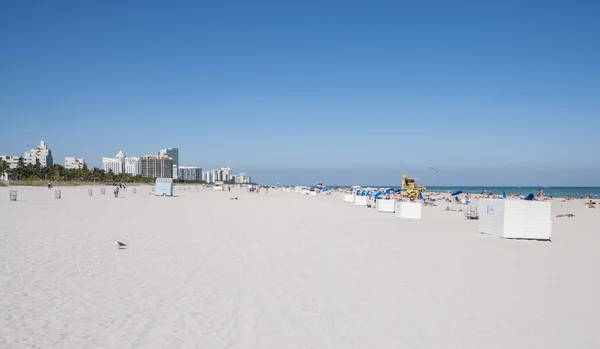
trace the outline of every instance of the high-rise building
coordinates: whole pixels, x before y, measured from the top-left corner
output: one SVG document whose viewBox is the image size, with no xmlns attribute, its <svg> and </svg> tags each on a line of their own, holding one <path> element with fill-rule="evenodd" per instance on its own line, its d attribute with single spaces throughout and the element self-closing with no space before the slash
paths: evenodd
<svg viewBox="0 0 600 349">
<path fill-rule="evenodd" d="M 53 159 L 51 151 L 45 144 L 45 143 L 42 139 L 39 146 L 30 150 L 24 154 L 24 158 L 26 163 L 37 164 L 39 163 L 41 167 L 49 167 L 53 165 Z"/>
<path fill-rule="evenodd" d="M 233 176 L 232 169 L 228 167 L 224 167 L 226 168 L 221 168 L 221 178 L 220 180 L 224 182 L 228 182 L 233 180 Z"/>
<path fill-rule="evenodd" d="M 214 169 L 209 172 L 211 172 L 211 176 L 212 182 L 210 183 L 213 183 L 217 181 L 222 181 L 221 178 L 221 171 L 216 169 Z"/>
<path fill-rule="evenodd" d="M 120 149 L 115 158 L 111 158 L 105 157 L 102 158 L 102 169 L 107 172 L 111 171 L 116 174 L 125 173 L 125 159 L 126 157 L 122 149 Z"/>
<path fill-rule="evenodd" d="M 125 169 L 124 173 L 128 175 L 135 176 L 138 174 L 138 164 L 139 158 L 137 157 L 126 157 L 124 161 L 125 161 Z"/>
<path fill-rule="evenodd" d="M 251 183 L 251 179 L 248 175 L 244 173 L 241 173 L 235 176 L 235 183 L 238 184 L 247 184 Z"/>
<path fill-rule="evenodd" d="M 20 158 L 8 155 L 0 155 L 0 159 L 2 159 L 8 163 L 9 167 L 9 168 L 13 169 L 18 167 L 19 159 Z M 33 165 L 32 160 L 31 158 L 27 158 L 23 157 L 25 167 L 26 166 L 30 164 Z"/>
<path fill-rule="evenodd" d="M 159 157 L 164 156 L 162 157 L 166 156 L 171 158 L 173 162 L 173 171 L 172 169 L 174 179 L 177 179 L 179 166 L 179 152 L 178 148 L 167 148 L 159 150 Z"/>
<path fill-rule="evenodd" d="M 207 183 L 214 183 L 215 181 L 215 179 L 212 171 L 205 171 L 203 172 L 202 173 L 202 180 L 206 182 Z"/>
<path fill-rule="evenodd" d="M 173 160 L 169 157 L 165 156 L 161 156 L 145 155 L 147 156 L 140 157 L 138 161 L 138 174 L 144 177 L 151 178 L 172 178 L 173 174 Z"/>
<path fill-rule="evenodd" d="M 65 168 L 68 169 L 83 169 L 85 165 L 85 161 L 83 158 L 67 157 L 65 159 Z"/>
<path fill-rule="evenodd" d="M 178 179 L 182 180 L 193 181 L 200 181 L 202 178 L 202 168 L 198 167 L 179 166 L 179 172 Z"/>
</svg>

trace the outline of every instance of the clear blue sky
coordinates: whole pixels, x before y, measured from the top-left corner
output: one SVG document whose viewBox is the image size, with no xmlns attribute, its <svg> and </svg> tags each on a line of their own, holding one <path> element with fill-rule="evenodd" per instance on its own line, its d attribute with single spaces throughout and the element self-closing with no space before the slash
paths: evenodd
<svg viewBox="0 0 600 349">
<path fill-rule="evenodd" d="M 600 2 L 594 1 L 389 1 L 4 1 L 0 3 L 0 154 L 20 154 L 43 138 L 53 151 L 56 163 L 63 163 L 65 156 L 85 157 L 92 166 L 100 166 L 101 156 L 114 156 L 121 146 L 131 157 L 155 153 L 160 147 L 179 147 L 181 165 L 197 165 L 207 168 L 226 166 L 249 173 L 260 182 L 311 183 L 320 179 L 332 184 L 397 184 L 402 171 L 422 178 L 426 184 L 553 185 L 600 185 L 600 134 Z M 440 176 L 427 169 L 430 165 L 439 169 Z"/>
</svg>

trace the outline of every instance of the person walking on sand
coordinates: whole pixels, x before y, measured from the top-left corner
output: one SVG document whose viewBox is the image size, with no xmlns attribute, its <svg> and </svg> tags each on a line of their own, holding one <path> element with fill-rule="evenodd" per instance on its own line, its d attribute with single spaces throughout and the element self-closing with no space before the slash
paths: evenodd
<svg viewBox="0 0 600 349">
<path fill-rule="evenodd" d="M 114 194 L 115 198 L 117 198 L 119 194 L 119 186 L 115 185 L 114 190 Z"/>
</svg>

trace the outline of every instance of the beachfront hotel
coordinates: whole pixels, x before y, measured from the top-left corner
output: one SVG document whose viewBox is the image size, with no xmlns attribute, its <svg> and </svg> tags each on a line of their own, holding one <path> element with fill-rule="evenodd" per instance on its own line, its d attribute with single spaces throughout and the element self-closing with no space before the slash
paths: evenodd
<svg viewBox="0 0 600 349">
<path fill-rule="evenodd" d="M 139 158 L 138 163 L 138 174 L 144 177 L 149 178 L 173 178 L 173 161 L 171 157 L 165 156 L 146 155 Z"/>
<path fill-rule="evenodd" d="M 48 148 L 42 139 L 39 146 L 30 150 L 24 154 L 24 157 L 26 164 L 40 164 L 41 167 L 49 167 L 53 165 L 53 159 L 51 150 Z"/>
<path fill-rule="evenodd" d="M 7 162 L 9 166 L 9 168 L 14 169 L 18 167 L 19 159 L 19 157 L 17 157 L 9 155 L 1 155 L 0 158 Z M 33 166 L 32 159 L 28 158 L 23 158 L 26 166 L 27 165 L 32 164 Z"/>
<path fill-rule="evenodd" d="M 238 184 L 247 184 L 251 183 L 251 177 L 244 173 L 239 173 L 241 174 L 235 175 L 234 180 L 235 183 Z"/>
<path fill-rule="evenodd" d="M 138 166 L 139 158 L 137 157 L 125 157 L 124 164 L 124 173 L 128 175 L 135 176 L 138 174 Z"/>
<path fill-rule="evenodd" d="M 28 151 L 24 153 L 23 160 L 25 165 L 33 165 L 40 164 L 41 167 L 49 167 L 53 165 L 53 159 L 51 150 L 47 147 L 44 141 L 42 140 L 39 146 Z M 0 155 L 0 159 L 1 158 L 6 161 L 11 169 L 17 168 L 19 161 L 19 156 L 4 155 Z"/>
<path fill-rule="evenodd" d="M 167 148 L 159 150 L 158 155 L 160 157 L 168 157 L 172 159 L 173 163 L 173 168 L 172 170 L 173 176 L 172 178 L 176 179 L 178 178 L 179 168 L 179 152 L 178 148 Z"/>
<path fill-rule="evenodd" d="M 83 169 L 85 165 L 85 161 L 83 158 L 67 157 L 65 159 L 65 169 Z"/>
<path fill-rule="evenodd" d="M 203 172 L 202 173 L 202 168 L 198 167 L 180 166 L 179 168 L 178 179 L 182 180 L 193 181 L 198 181 L 202 180 L 202 176 Z"/>
<path fill-rule="evenodd" d="M 107 172 L 111 171 L 116 174 L 125 173 L 125 160 L 126 156 L 121 148 L 120 150 L 114 158 L 104 157 L 102 159 L 102 169 Z"/>
</svg>

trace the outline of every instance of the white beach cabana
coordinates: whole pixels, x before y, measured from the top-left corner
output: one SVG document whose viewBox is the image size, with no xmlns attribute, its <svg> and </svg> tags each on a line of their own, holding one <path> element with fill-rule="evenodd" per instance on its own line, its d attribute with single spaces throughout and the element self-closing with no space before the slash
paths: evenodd
<svg viewBox="0 0 600 349">
<path fill-rule="evenodd" d="M 478 231 L 482 233 L 498 236 L 504 238 L 523 239 L 546 240 L 551 240 L 552 225 L 551 216 L 551 202 L 546 202 L 523 200 L 489 199 L 479 200 L 479 212 Z"/>
<path fill-rule="evenodd" d="M 395 200 L 389 199 L 377 199 L 376 204 L 376 208 L 378 212 L 394 213 L 395 211 Z"/>
<path fill-rule="evenodd" d="M 421 202 L 416 202 L 400 201 L 395 203 L 395 216 L 404 219 L 422 219 L 422 206 L 423 206 Z"/>
<path fill-rule="evenodd" d="M 344 202 L 351 203 L 353 203 L 355 198 L 354 195 L 355 194 L 344 194 Z"/>
<path fill-rule="evenodd" d="M 173 194 L 173 179 L 171 178 L 157 178 L 155 182 L 155 195 L 158 196 L 172 196 Z"/>
</svg>

